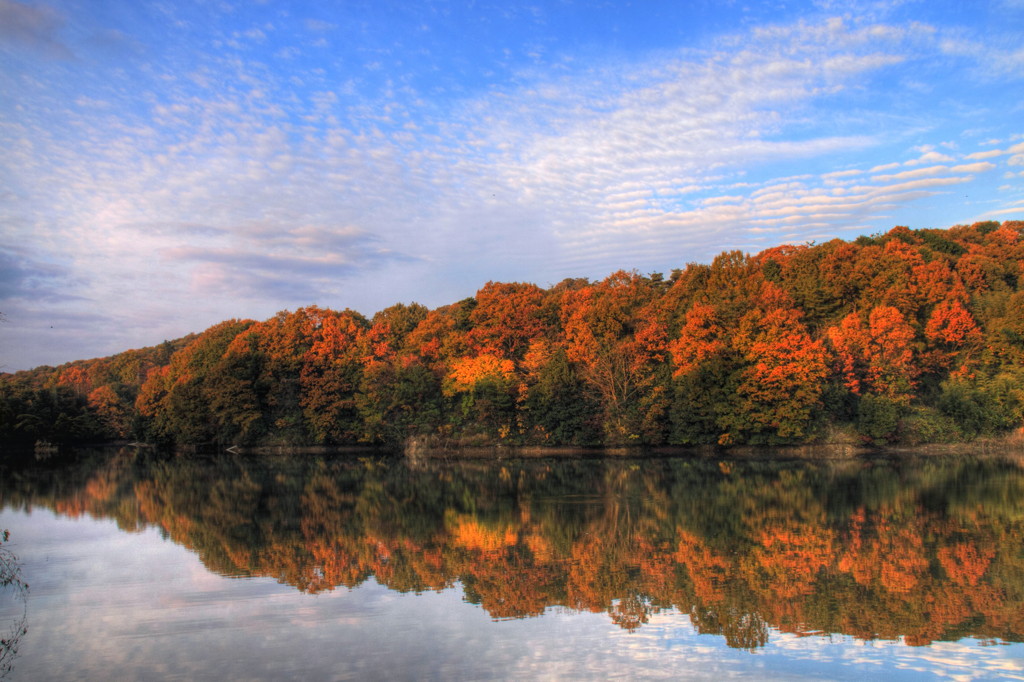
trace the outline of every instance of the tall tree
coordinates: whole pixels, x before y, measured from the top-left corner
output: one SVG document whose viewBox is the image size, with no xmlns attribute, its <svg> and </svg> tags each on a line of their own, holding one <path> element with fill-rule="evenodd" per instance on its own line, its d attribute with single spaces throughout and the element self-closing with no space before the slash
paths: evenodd
<svg viewBox="0 0 1024 682">
<path fill-rule="evenodd" d="M 362 433 L 361 422 L 355 399 L 362 380 L 364 366 L 377 349 L 366 349 L 365 339 L 368 323 L 360 314 L 348 310 L 338 313 L 330 311 L 304 309 L 309 319 L 306 330 L 311 342 L 303 357 L 299 379 L 301 390 L 300 402 L 307 428 L 316 443 L 343 443 L 357 441 Z"/>
<path fill-rule="evenodd" d="M 517 361 L 521 359 L 531 341 L 541 336 L 545 330 L 542 306 L 545 294 L 537 285 L 521 283 L 502 283 L 488 282 L 476 295 L 477 305 L 469 315 L 473 326 L 470 335 L 471 341 L 481 353 L 487 353 Z"/>
<path fill-rule="evenodd" d="M 836 353 L 842 375 L 849 390 L 858 395 L 865 392 L 881 395 L 903 404 L 909 403 L 912 396 L 917 372 L 912 345 L 914 332 L 898 309 L 890 306 L 878 306 L 869 311 L 866 321 L 862 314 L 852 313 L 843 319 L 840 324 L 827 330 L 827 336 Z"/>
<path fill-rule="evenodd" d="M 577 367 L 580 376 L 602 408 L 606 441 L 612 443 L 648 442 L 660 440 L 668 405 L 667 323 L 658 296 L 659 288 L 650 280 L 637 274 L 619 271 L 598 284 L 565 293 L 561 313 L 567 344 L 567 357 Z"/>
<path fill-rule="evenodd" d="M 743 357 L 746 365 L 737 389 L 738 405 L 730 424 L 730 432 L 750 434 L 743 439 L 749 442 L 770 444 L 806 440 L 811 433 L 811 426 L 820 407 L 824 381 L 829 371 L 829 358 L 823 343 L 811 338 L 801 320 L 801 312 L 794 307 L 792 300 L 785 290 L 770 282 L 765 282 L 753 309 L 742 318 L 733 342 Z"/>
</svg>

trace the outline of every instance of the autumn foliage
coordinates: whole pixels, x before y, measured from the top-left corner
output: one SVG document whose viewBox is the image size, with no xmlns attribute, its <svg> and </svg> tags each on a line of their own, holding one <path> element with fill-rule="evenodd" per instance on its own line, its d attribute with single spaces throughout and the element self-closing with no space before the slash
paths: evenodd
<svg viewBox="0 0 1024 682">
<path fill-rule="evenodd" d="M 736 251 L 720 254 L 710 265 L 690 264 L 666 277 L 619 271 L 598 282 L 572 278 L 545 289 L 533 284 L 488 282 L 472 297 L 431 311 L 419 304 L 398 304 L 367 318 L 355 311 L 307 307 L 262 321 L 229 320 L 188 338 L 106 358 L 0 376 L 0 438 L 7 444 L 119 439 L 213 445 L 402 444 L 413 438 L 453 444 L 564 445 L 773 445 L 821 441 L 839 434 L 845 441 L 880 444 L 960 441 L 1008 432 L 1024 422 L 1024 225 L 1007 221 L 924 231 L 898 227 L 885 234 L 845 241 L 775 247 L 751 256 Z"/>
</svg>

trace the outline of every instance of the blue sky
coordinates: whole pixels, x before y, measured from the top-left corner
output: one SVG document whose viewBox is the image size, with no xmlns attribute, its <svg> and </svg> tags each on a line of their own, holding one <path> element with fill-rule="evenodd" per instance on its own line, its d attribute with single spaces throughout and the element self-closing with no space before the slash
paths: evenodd
<svg viewBox="0 0 1024 682">
<path fill-rule="evenodd" d="M 263 318 L 310 303 L 371 314 L 393 303 L 417 301 L 433 308 L 471 295 L 488 280 L 529 281 L 545 287 L 571 276 L 599 279 L 620 268 L 659 273 L 733 249 L 754 252 L 773 245 L 876 233 L 900 224 L 916 228 L 1024 218 L 1024 0 L 864 2 L 340 2 L 0 1 L 0 313 L 0 366 L 8 371 L 114 353 L 178 337 L 232 317 Z"/>
</svg>

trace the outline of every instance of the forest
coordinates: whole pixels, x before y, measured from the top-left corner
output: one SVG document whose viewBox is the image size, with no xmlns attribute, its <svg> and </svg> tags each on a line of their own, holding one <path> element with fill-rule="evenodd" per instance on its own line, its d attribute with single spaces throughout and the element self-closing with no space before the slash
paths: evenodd
<svg viewBox="0 0 1024 682">
<path fill-rule="evenodd" d="M 1024 221 L 913 230 L 900 226 L 880 235 L 770 248 L 755 255 L 723 252 L 709 264 L 690 263 L 666 275 L 619 271 L 600 281 L 570 278 L 546 288 L 529 283 L 488 282 L 472 297 L 438 308 L 399 303 L 367 317 L 357 312 L 309 306 L 261 321 L 229 319 L 195 335 L 107 357 L 0 375 L 0 443 L 5 447 L 130 440 L 169 445 L 372 445 L 399 447 L 415 438 L 447 446 L 762 446 L 839 442 L 876 446 L 960 442 L 1004 436 L 1024 425 Z"/>
</svg>

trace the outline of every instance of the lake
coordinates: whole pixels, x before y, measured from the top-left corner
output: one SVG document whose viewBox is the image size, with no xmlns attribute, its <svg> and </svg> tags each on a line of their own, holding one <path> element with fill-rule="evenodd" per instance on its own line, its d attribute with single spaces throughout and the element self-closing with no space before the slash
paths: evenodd
<svg viewBox="0 0 1024 682">
<path fill-rule="evenodd" d="M 1024 469 L 1019 460 L 985 457 L 783 462 L 665 458 L 408 462 L 384 457 L 266 456 L 170 456 L 125 449 L 82 452 L 74 463 L 37 462 L 0 469 L 0 529 L 11 532 L 3 555 L 21 577 L 0 590 L 0 662 L 11 680 L 72 679 L 418 679 L 768 678 L 777 679 L 1024 679 Z"/>
</svg>

